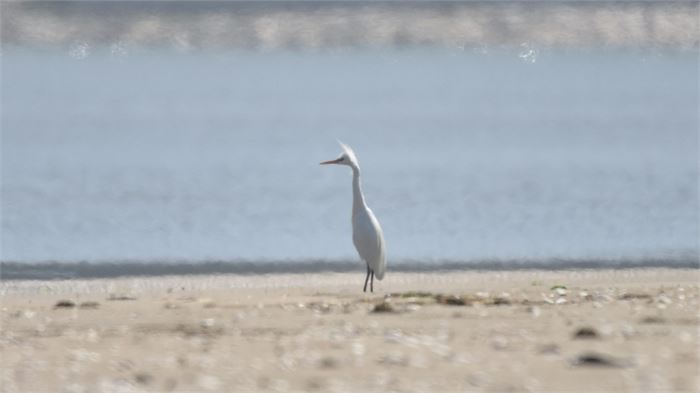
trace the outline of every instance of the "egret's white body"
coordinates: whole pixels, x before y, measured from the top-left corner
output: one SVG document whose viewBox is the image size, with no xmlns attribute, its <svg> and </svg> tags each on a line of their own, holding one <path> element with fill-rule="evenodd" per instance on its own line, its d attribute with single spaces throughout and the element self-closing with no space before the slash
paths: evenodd
<svg viewBox="0 0 700 393">
<path fill-rule="evenodd" d="M 360 257 L 367 265 L 367 275 L 364 290 L 366 291 L 367 281 L 371 276 L 372 280 L 369 290 L 373 291 L 373 279 L 375 275 L 378 280 L 382 280 L 386 269 L 385 246 L 382 229 L 377 219 L 370 208 L 367 205 L 360 184 L 360 169 L 355 155 L 351 148 L 341 143 L 343 152 L 339 158 L 321 163 L 322 165 L 329 164 L 334 164 L 350 166 L 353 171 L 353 197 L 352 216 L 353 242 Z"/>
</svg>

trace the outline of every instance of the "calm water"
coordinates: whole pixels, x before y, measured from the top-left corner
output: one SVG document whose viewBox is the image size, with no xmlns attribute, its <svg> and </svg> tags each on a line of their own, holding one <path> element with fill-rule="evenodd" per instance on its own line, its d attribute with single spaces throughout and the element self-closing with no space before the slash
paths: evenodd
<svg viewBox="0 0 700 393">
<path fill-rule="evenodd" d="M 629 261 L 647 258 L 691 259 L 698 257 L 698 53 L 541 52 L 536 53 L 423 51 L 313 53 L 87 53 L 71 54 L 2 49 L 2 262 L 104 261 L 311 260 L 347 260 L 356 258 L 350 235 L 351 177 L 347 167 L 320 167 L 317 162 L 338 156 L 337 138 L 353 146 L 359 156 L 367 200 L 384 226 L 390 264 L 399 261 L 468 261 L 556 259 L 583 260 L 594 258 Z"/>
</svg>

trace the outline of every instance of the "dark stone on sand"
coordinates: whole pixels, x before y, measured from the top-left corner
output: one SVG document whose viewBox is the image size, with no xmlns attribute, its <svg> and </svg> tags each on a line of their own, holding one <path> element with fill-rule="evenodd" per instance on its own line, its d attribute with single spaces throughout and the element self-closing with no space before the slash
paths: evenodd
<svg viewBox="0 0 700 393">
<path fill-rule="evenodd" d="M 332 357 L 325 357 L 320 360 L 319 365 L 321 368 L 328 369 L 332 369 L 337 367 L 338 365 L 338 360 Z"/>
<path fill-rule="evenodd" d="M 132 297 L 124 295 L 117 295 L 111 294 L 107 300 L 112 301 L 129 301 L 138 300 L 134 297 Z"/>
<path fill-rule="evenodd" d="M 608 355 L 592 352 L 587 352 L 578 355 L 571 362 L 573 366 L 581 366 L 604 367 L 625 367 L 629 364 L 620 360 L 614 358 Z"/>
<path fill-rule="evenodd" d="M 492 302 L 492 305 L 509 305 L 511 304 L 511 300 L 505 297 L 495 297 Z"/>
<path fill-rule="evenodd" d="M 649 300 L 653 297 L 651 295 L 642 293 L 638 294 L 632 293 L 624 293 L 618 299 L 622 300 L 646 299 Z"/>
<path fill-rule="evenodd" d="M 134 376 L 135 381 L 141 384 L 146 385 L 150 383 L 151 383 L 154 378 L 153 376 L 147 373 L 139 372 L 141 373 L 136 373 Z"/>
<path fill-rule="evenodd" d="M 594 328 L 590 327 L 581 327 L 575 332 L 573 337 L 576 339 L 592 339 L 599 338 L 599 334 L 598 333 Z"/>
<path fill-rule="evenodd" d="M 54 305 L 54 309 L 61 308 L 71 308 L 75 307 L 75 303 L 69 300 L 60 300 Z"/>
<path fill-rule="evenodd" d="M 396 312 L 394 308 L 390 303 L 386 302 L 382 302 L 374 306 L 373 310 L 371 311 L 374 313 L 389 313 Z"/>
<path fill-rule="evenodd" d="M 99 303 L 94 301 L 88 301 L 80 304 L 79 307 L 82 309 L 96 309 L 99 307 Z"/>
<path fill-rule="evenodd" d="M 640 322 L 646 324 L 662 324 L 667 322 L 664 318 L 656 316 L 648 316 L 641 319 Z"/>
</svg>

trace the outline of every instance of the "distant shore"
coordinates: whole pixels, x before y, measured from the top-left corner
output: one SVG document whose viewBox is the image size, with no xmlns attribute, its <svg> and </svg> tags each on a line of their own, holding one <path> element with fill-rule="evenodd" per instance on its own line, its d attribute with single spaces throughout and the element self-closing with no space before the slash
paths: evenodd
<svg viewBox="0 0 700 393">
<path fill-rule="evenodd" d="M 544 47 L 665 47 L 698 48 L 700 25 L 697 1 L 600 2 L 596 1 L 534 1 L 512 2 L 490 1 L 453 3 L 443 2 L 403 3 L 338 2 L 37 2 L 6 1 L 2 3 L 2 45 L 65 47 L 73 51 L 84 52 L 94 46 L 106 46 L 118 54 L 130 51 L 132 47 L 165 47 L 184 51 L 197 48 L 258 49 L 314 49 L 356 47 L 385 48 L 389 47 L 432 46 L 484 50 L 502 45 L 534 50 Z"/>
<path fill-rule="evenodd" d="M 700 390 L 699 322 L 700 270 L 692 269 L 637 268 L 633 269 L 596 269 L 389 273 L 384 281 L 375 281 L 375 293 L 362 293 L 363 272 L 241 275 L 234 274 L 79 280 L 13 280 L 0 282 L 1 317 L 0 348 L 3 358 L 0 368 L 0 381 L 5 391 L 253 391 L 569 391 L 613 391 L 620 392 L 663 391 L 691 392 Z"/>
</svg>

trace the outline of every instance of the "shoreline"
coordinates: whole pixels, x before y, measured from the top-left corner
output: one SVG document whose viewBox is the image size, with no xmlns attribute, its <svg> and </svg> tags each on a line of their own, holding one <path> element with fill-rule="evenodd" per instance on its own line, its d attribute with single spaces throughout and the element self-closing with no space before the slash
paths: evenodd
<svg viewBox="0 0 700 393">
<path fill-rule="evenodd" d="M 128 277 L 148 277 L 233 274 L 244 275 L 277 274 L 338 273 L 349 273 L 362 270 L 362 264 L 358 261 L 331 260 L 285 261 L 264 260 L 260 261 L 241 260 L 239 261 L 182 261 L 142 262 L 136 261 L 114 262 L 107 261 L 93 262 L 0 262 L 0 281 L 29 280 L 100 279 Z M 578 259 L 554 258 L 515 260 L 435 261 L 431 262 L 405 261 L 391 263 L 389 272 L 412 273 L 447 272 L 544 270 L 621 269 L 658 268 L 681 269 L 700 269 L 698 258 L 693 256 L 678 256 L 674 257 L 618 258 L 598 258 Z"/>
</svg>

